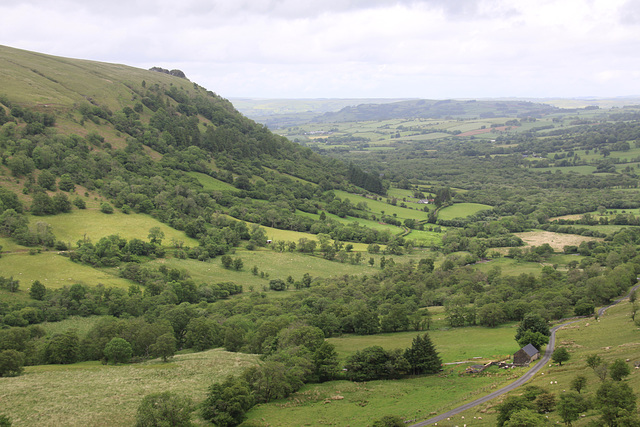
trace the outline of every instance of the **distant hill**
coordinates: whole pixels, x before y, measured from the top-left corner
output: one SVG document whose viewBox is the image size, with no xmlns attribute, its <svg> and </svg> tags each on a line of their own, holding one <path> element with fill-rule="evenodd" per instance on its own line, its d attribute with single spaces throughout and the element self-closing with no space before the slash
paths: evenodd
<svg viewBox="0 0 640 427">
<path fill-rule="evenodd" d="M 329 112 L 313 119 L 315 123 L 337 122 L 366 121 L 403 118 L 422 118 L 439 119 L 451 118 L 456 119 L 506 117 L 538 117 L 558 111 L 558 108 L 545 104 L 522 101 L 516 101 L 470 100 L 466 101 L 454 100 L 409 100 L 385 104 L 364 104 L 346 107 L 337 112 Z"/>
</svg>

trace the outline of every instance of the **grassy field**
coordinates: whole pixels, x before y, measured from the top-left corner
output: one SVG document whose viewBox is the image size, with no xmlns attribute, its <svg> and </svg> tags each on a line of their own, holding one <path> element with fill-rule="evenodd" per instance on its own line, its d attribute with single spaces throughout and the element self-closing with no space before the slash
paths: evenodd
<svg viewBox="0 0 640 427">
<path fill-rule="evenodd" d="M 514 339 L 515 327 L 512 323 L 495 328 L 478 327 L 433 329 L 427 333 L 438 350 L 444 363 L 470 360 L 474 358 L 480 358 L 484 360 L 496 360 L 504 358 L 518 350 L 518 346 Z M 405 332 L 380 334 L 364 336 L 354 335 L 326 339 L 335 345 L 340 357 L 345 358 L 364 348 L 376 345 L 381 346 L 386 349 L 403 348 L 410 347 L 413 339 L 422 332 Z M 438 315 L 434 312 L 434 317 Z"/>
<path fill-rule="evenodd" d="M 127 239 L 137 238 L 148 241 L 149 228 L 158 227 L 165 233 L 163 245 L 170 246 L 173 240 L 182 242 L 188 246 L 195 246 L 199 243 L 194 239 L 189 238 L 183 231 L 178 231 L 158 221 L 150 216 L 142 214 L 124 214 L 117 211 L 109 215 L 93 209 L 73 210 L 69 213 L 35 218 L 31 218 L 32 223 L 41 220 L 50 224 L 57 239 L 64 242 L 68 242 L 75 246 L 76 242 L 85 236 L 90 238 L 92 242 L 96 242 L 103 237 L 115 234 Z"/>
<path fill-rule="evenodd" d="M 500 258 L 494 259 L 489 262 L 481 263 L 475 265 L 475 268 L 486 273 L 494 267 L 499 267 L 501 270 L 503 275 L 509 275 L 514 276 L 522 274 L 532 274 L 539 275 L 543 266 L 539 263 L 521 261 L 510 258 L 502 257 Z"/>
<path fill-rule="evenodd" d="M 396 214 L 397 217 L 403 219 L 414 219 L 419 221 L 427 219 L 428 213 L 421 210 L 425 205 L 420 205 L 416 203 L 408 202 L 408 206 L 413 206 L 415 209 L 404 208 L 398 205 L 400 202 L 395 206 L 383 201 L 375 200 L 341 191 L 335 191 L 335 194 L 342 199 L 348 199 L 355 205 L 361 202 L 366 203 L 371 213 L 377 215 L 381 215 L 383 211 L 387 215 L 392 215 Z"/>
<path fill-rule="evenodd" d="M 252 286 L 255 291 L 262 291 L 264 286 L 268 287 L 269 280 L 279 278 L 284 280 L 290 275 L 296 280 L 300 280 L 305 273 L 309 273 L 313 277 L 338 277 L 346 274 L 353 275 L 369 274 L 379 271 L 379 267 L 370 267 L 366 261 L 372 256 L 368 254 L 359 265 L 353 265 L 347 262 L 327 261 L 318 256 L 310 256 L 295 252 L 291 253 L 287 252 L 282 253 L 267 249 L 262 249 L 254 251 L 237 250 L 233 258 L 240 257 L 245 265 L 241 271 L 236 271 L 223 268 L 219 258 L 206 262 L 194 260 L 181 260 L 173 258 L 155 260 L 152 264 L 163 264 L 169 267 L 186 269 L 197 283 L 213 283 L 231 281 L 244 286 L 244 291 L 248 292 Z M 268 279 L 253 275 L 251 271 L 254 265 L 261 272 L 269 273 Z M 380 256 L 373 256 L 378 265 Z"/>
<path fill-rule="evenodd" d="M 194 354 L 176 355 L 171 362 L 165 364 L 156 360 L 139 364 L 115 366 L 104 366 L 99 362 L 86 362 L 70 365 L 50 365 L 26 367 L 24 375 L 11 378 L 0 378 L 0 388 L 2 392 L 2 412 L 11 418 L 15 427 L 24 426 L 128 426 L 134 425 L 137 406 L 146 394 L 164 391 L 171 391 L 190 398 L 197 402 L 204 400 L 208 386 L 230 374 L 237 374 L 244 367 L 254 364 L 258 356 L 238 353 L 229 353 L 218 349 Z"/>
<path fill-rule="evenodd" d="M 439 246 L 442 242 L 442 237 L 443 233 L 439 233 L 427 231 L 417 230 L 413 230 L 404 237 L 410 240 L 415 240 L 419 244 L 423 246 L 432 246 L 434 245 Z"/>
<path fill-rule="evenodd" d="M 488 205 L 473 203 L 460 203 L 444 208 L 438 212 L 438 219 L 449 220 L 456 218 L 464 218 L 468 216 L 472 215 L 480 211 L 485 210 L 492 209 L 492 207 Z"/>
<path fill-rule="evenodd" d="M 272 427 L 332 425 L 337 426 L 369 426 L 376 419 L 389 414 L 398 415 L 408 420 L 424 419 L 430 412 L 439 412 L 450 402 L 462 403 L 487 393 L 510 380 L 509 374 L 502 372 L 484 376 L 468 377 L 459 374 L 459 369 L 451 369 L 441 375 L 402 380 L 374 381 L 359 383 L 340 381 L 306 386 L 288 398 L 253 408 L 249 413 L 249 420 L 259 425 Z"/>
<path fill-rule="evenodd" d="M 3 255 L 0 259 L 0 275 L 7 277 L 12 276 L 20 281 L 20 290 L 24 291 L 28 289 L 33 281 L 40 280 L 47 288 L 54 289 L 79 283 L 94 286 L 100 284 L 112 287 L 128 288 L 131 282 L 107 272 L 95 269 L 87 265 L 72 262 L 69 258 L 64 257 L 54 252 L 45 252 L 31 256 L 28 252 L 18 252 Z"/>
<path fill-rule="evenodd" d="M 212 177 L 208 175 L 202 173 L 196 172 L 187 172 L 187 176 L 188 175 L 197 179 L 203 187 L 203 190 L 208 191 L 237 191 L 237 188 L 230 184 Z"/>
</svg>

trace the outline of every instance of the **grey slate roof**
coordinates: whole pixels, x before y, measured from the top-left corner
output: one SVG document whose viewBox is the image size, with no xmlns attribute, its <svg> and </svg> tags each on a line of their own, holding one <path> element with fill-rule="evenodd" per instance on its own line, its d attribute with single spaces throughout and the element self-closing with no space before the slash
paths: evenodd
<svg viewBox="0 0 640 427">
<path fill-rule="evenodd" d="M 530 357 L 531 357 L 540 352 L 530 343 L 521 349 Z"/>
</svg>

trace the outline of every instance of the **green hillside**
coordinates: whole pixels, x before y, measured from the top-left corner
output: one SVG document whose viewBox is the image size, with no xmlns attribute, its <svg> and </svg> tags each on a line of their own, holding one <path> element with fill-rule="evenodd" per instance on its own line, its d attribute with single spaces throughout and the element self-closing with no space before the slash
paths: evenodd
<svg viewBox="0 0 640 427">
<path fill-rule="evenodd" d="M 0 46 L 0 298 L 0 388 L 26 391 L 10 395 L 13 403 L 40 382 L 42 421 L 31 418 L 35 404 L 30 399 L 5 411 L 19 425 L 50 424 L 51 418 L 64 425 L 102 424 L 112 413 L 105 401 L 122 403 L 122 420 L 132 425 L 139 402 L 179 376 L 192 385 L 170 387 L 176 394 L 166 396 L 197 423 L 283 425 L 295 415 L 334 424 L 365 424 L 389 414 L 409 421 L 449 407 L 490 391 L 523 371 L 490 370 L 486 376 L 466 377 L 463 365 L 440 372 L 441 362 L 466 363 L 472 358 L 501 359 L 524 344 L 544 345 L 548 323 L 575 316 L 590 316 L 636 285 L 640 267 L 640 174 L 640 113 L 637 108 L 566 110 L 528 102 L 412 101 L 348 108 L 286 132 L 290 140 L 241 115 L 228 100 L 186 78 L 180 70 L 144 69 L 50 56 Z M 74 388 L 91 391 L 82 402 L 101 413 L 73 416 Z M 582 336 L 575 357 L 586 358 L 586 348 L 621 346 L 619 339 L 597 345 Z M 627 325 L 638 325 L 636 300 L 625 305 Z M 624 423 L 637 425 L 637 409 L 628 406 Z M 123 383 L 122 394 L 94 384 Z M 55 400 L 48 391 L 59 380 L 63 390 Z M 598 419 L 604 408 L 593 407 L 588 420 Z M 401 408 L 392 403 L 406 394 L 412 395 Z M 59 373 L 69 371 L 74 381 L 62 383 Z M 422 405 L 428 387 L 432 406 Z M 298 411 L 308 400 L 310 412 Z M 326 415 L 332 405 L 341 411 Z"/>
</svg>

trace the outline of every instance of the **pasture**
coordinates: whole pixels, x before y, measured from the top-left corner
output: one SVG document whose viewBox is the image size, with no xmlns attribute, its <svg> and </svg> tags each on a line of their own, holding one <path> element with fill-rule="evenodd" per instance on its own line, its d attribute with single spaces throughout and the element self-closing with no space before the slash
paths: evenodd
<svg viewBox="0 0 640 427">
<path fill-rule="evenodd" d="M 112 273 L 91 267 L 91 266 L 72 262 L 69 258 L 62 256 L 55 252 L 44 252 L 39 254 L 31 255 L 27 252 L 17 252 L 3 255 L 0 259 L 0 275 L 7 277 L 12 276 L 20 281 L 20 291 L 27 291 L 33 281 L 38 280 L 51 290 L 78 283 L 93 286 L 100 284 L 110 287 L 128 288 L 132 283 L 127 280 L 119 277 Z"/>
<path fill-rule="evenodd" d="M 342 199 L 348 199 L 352 202 L 354 206 L 361 202 L 366 203 L 369 211 L 370 212 L 376 215 L 382 215 L 383 213 L 387 215 L 394 215 L 399 219 L 414 219 L 418 221 L 426 220 L 428 217 L 428 213 L 422 210 L 426 205 L 417 204 L 417 200 L 414 199 L 415 203 L 409 201 L 407 206 L 413 207 L 401 207 L 400 204 L 403 201 L 398 201 L 396 206 L 381 200 L 372 199 L 338 190 L 333 192 Z"/>
<path fill-rule="evenodd" d="M 515 324 L 507 324 L 496 328 L 487 328 L 478 326 L 461 328 L 452 328 L 444 327 L 440 329 L 434 329 L 427 331 L 438 352 L 444 363 L 471 360 L 475 358 L 482 360 L 501 360 L 519 349 L 514 339 L 515 331 Z M 372 335 L 352 335 L 340 337 L 328 338 L 327 341 L 335 345 L 340 357 L 345 358 L 352 355 L 357 351 L 375 345 L 388 349 L 400 348 L 402 349 L 410 347 L 414 338 L 426 331 L 408 331 L 410 332 L 387 333 Z M 436 312 L 433 317 L 437 317 Z"/>
<path fill-rule="evenodd" d="M 362 383 L 339 381 L 308 385 L 288 398 L 254 407 L 248 414 L 250 420 L 254 425 L 275 427 L 328 425 L 341 426 L 369 426 L 375 420 L 385 415 L 397 415 L 407 420 L 417 420 L 426 418 L 432 412 L 440 412 L 452 402 L 457 405 L 481 396 L 500 386 L 509 382 L 514 372 L 499 372 L 490 375 L 470 377 L 459 375 L 460 368 L 447 368 L 443 374 L 399 380 L 373 381 Z"/>
<path fill-rule="evenodd" d="M 260 291 L 269 286 L 269 281 L 273 279 L 280 279 L 284 280 L 291 276 L 296 280 L 301 280 L 304 273 L 308 273 L 313 277 L 338 277 L 346 274 L 353 275 L 369 274 L 379 271 L 379 267 L 370 267 L 367 261 L 371 255 L 366 256 L 359 265 L 353 265 L 348 262 L 328 261 L 318 256 L 312 256 L 294 252 L 277 252 L 270 249 L 260 249 L 255 251 L 239 250 L 232 254 L 232 258 L 241 258 L 245 267 L 240 271 L 231 270 L 223 268 L 219 258 L 204 262 L 189 259 L 183 260 L 172 258 L 154 260 L 151 264 L 162 265 L 173 268 L 186 269 L 196 283 L 215 283 L 229 281 L 243 285 L 245 293 L 251 290 Z M 260 272 L 268 273 L 268 277 L 255 276 L 251 271 L 255 265 Z M 381 256 L 373 256 L 377 265 Z"/>
<path fill-rule="evenodd" d="M 237 191 L 237 188 L 230 184 L 226 182 L 217 179 L 205 174 L 197 172 L 187 172 L 186 174 L 192 177 L 197 179 L 199 183 L 203 186 L 203 191 Z"/>
<path fill-rule="evenodd" d="M 74 246 L 77 241 L 87 237 L 93 242 L 97 242 L 100 238 L 115 234 L 127 239 L 137 238 L 148 242 L 149 230 L 153 227 L 159 227 L 165 235 L 163 242 L 163 246 L 172 246 L 172 241 L 181 242 L 188 246 L 194 246 L 198 244 L 196 240 L 188 237 L 183 231 L 176 230 L 148 215 L 132 213 L 126 214 L 116 211 L 112 214 L 104 214 L 98 210 L 90 209 L 81 210 L 75 209 L 69 213 L 50 216 L 32 217 L 31 222 L 43 221 L 51 225 L 57 240 L 69 243 Z"/>
<path fill-rule="evenodd" d="M 204 400 L 208 386 L 214 382 L 222 380 L 229 374 L 238 374 L 242 369 L 257 362 L 257 356 L 239 353 L 231 353 L 217 349 L 199 353 L 176 355 L 168 364 L 155 360 L 138 364 L 107 366 L 97 362 L 85 362 L 69 365 L 47 365 L 26 367 L 23 375 L 16 377 L 0 378 L 0 388 L 2 392 L 2 413 L 10 417 L 15 427 L 26 426 L 129 426 L 134 425 L 136 410 L 143 397 L 151 393 L 171 391 L 190 398 L 197 403 Z"/>
<path fill-rule="evenodd" d="M 486 210 L 492 209 L 492 207 L 488 205 L 481 204 L 475 203 L 458 203 L 451 206 L 441 209 L 438 213 L 438 219 L 449 220 L 456 218 L 464 218 L 477 213 L 481 211 Z"/>
</svg>

